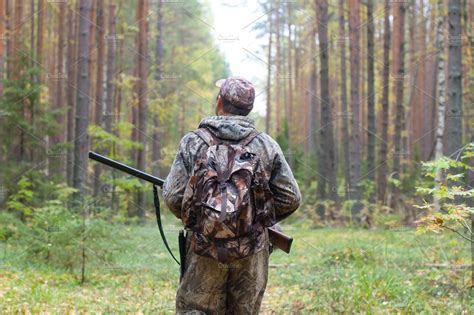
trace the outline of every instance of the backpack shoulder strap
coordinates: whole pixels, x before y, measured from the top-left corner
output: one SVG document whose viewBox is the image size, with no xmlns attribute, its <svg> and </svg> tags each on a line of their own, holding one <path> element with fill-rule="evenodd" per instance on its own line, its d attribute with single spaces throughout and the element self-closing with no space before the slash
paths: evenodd
<svg viewBox="0 0 474 315">
<path fill-rule="evenodd" d="M 205 142 L 208 147 L 212 146 L 213 144 L 217 142 L 217 141 L 216 137 L 209 132 L 206 128 L 202 127 L 201 128 L 194 130 L 193 133 L 195 134 Z"/>
<path fill-rule="evenodd" d="M 253 129 L 241 142 L 242 145 L 245 146 L 249 145 L 255 138 L 261 134 L 261 132 L 255 129 Z"/>
</svg>

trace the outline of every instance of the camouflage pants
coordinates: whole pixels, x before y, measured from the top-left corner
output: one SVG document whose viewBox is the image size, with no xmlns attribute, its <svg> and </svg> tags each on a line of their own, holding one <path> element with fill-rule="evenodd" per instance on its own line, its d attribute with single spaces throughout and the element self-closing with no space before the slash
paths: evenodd
<svg viewBox="0 0 474 315">
<path fill-rule="evenodd" d="M 189 248 L 189 241 L 186 260 L 186 269 L 177 292 L 176 309 L 176 314 L 258 314 L 261 303 L 267 283 L 268 273 L 269 250 L 267 246 L 260 252 L 228 264 L 221 263 L 213 259 L 197 255 Z"/>
</svg>

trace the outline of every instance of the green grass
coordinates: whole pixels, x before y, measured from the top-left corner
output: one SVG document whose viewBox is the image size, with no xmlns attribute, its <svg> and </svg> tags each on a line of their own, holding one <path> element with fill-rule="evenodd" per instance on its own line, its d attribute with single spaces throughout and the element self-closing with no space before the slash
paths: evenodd
<svg viewBox="0 0 474 315">
<path fill-rule="evenodd" d="M 287 314 L 338 313 L 474 313 L 474 293 L 468 288 L 470 276 L 468 244 L 457 239 L 451 235 L 416 235 L 413 230 L 401 230 L 311 229 L 299 227 L 287 226 L 285 230 L 295 238 L 291 256 L 281 252 L 272 253 L 268 285 L 262 308 L 263 313 Z M 24 256 L 24 248 L 18 245 L 2 244 L 0 248 L 1 265 L 0 276 L 0 313 L 66 313 L 70 312 L 105 313 L 173 313 L 175 294 L 179 279 L 177 265 L 169 257 L 161 241 L 156 227 L 151 224 L 143 227 L 115 225 L 111 227 L 115 236 L 110 242 L 112 260 L 105 261 L 94 256 L 94 252 L 87 252 L 90 260 L 86 270 L 87 280 L 82 286 L 79 282 L 79 272 L 77 265 L 72 272 L 46 266 Z M 175 237 L 178 226 L 167 225 L 167 233 L 176 253 Z"/>
</svg>

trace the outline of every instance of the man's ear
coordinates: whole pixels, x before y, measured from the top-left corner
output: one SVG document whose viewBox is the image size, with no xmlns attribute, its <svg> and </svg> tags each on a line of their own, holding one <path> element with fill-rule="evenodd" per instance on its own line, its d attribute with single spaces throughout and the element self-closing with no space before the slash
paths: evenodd
<svg viewBox="0 0 474 315">
<path fill-rule="evenodd" d="M 222 99 L 220 95 L 218 95 L 216 102 L 216 115 L 221 115 L 223 111 L 223 104 Z"/>
</svg>

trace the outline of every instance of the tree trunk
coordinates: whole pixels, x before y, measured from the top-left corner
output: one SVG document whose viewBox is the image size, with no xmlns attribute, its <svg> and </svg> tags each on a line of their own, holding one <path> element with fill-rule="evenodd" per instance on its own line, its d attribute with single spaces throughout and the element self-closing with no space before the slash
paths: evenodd
<svg viewBox="0 0 474 315">
<path fill-rule="evenodd" d="M 77 43 L 76 39 L 78 34 L 78 24 L 76 16 L 72 8 L 69 8 L 68 13 L 68 24 L 67 57 L 67 87 L 66 91 L 67 107 L 67 142 L 69 145 L 67 149 L 66 163 L 67 183 L 71 187 L 73 184 L 74 149 L 71 146 L 74 140 L 75 120 L 75 91 L 77 75 L 77 65 L 76 61 L 77 53 Z"/>
<path fill-rule="evenodd" d="M 6 18 L 5 13 L 5 0 L 0 0 L 0 35 L 1 33 L 3 37 L 5 37 L 0 40 L 0 97 L 4 96 L 3 95 L 3 82 L 5 78 L 4 71 L 4 45 L 5 41 L 3 40 L 6 38 L 5 33 L 5 21 Z"/>
<path fill-rule="evenodd" d="M 308 128 L 307 132 L 308 140 L 308 150 L 312 161 L 317 155 L 316 144 L 317 117 L 316 115 L 318 103 L 317 100 L 317 73 L 316 50 L 317 50 L 316 46 L 317 28 L 315 23 L 312 30 L 310 49 L 311 56 L 312 58 L 310 63 L 311 69 L 308 93 L 309 91 L 309 99 Z M 314 163 L 310 166 L 313 167 Z"/>
<path fill-rule="evenodd" d="M 403 87 L 403 83 L 405 78 L 404 59 L 404 47 L 405 13 L 405 7 L 403 3 L 397 3 L 394 7 L 395 11 L 394 22 L 394 40 L 393 59 L 395 62 L 394 76 L 395 82 L 395 94 L 396 114 L 395 123 L 394 146 L 393 179 L 400 180 L 400 162 L 403 155 L 407 153 L 402 150 L 402 131 L 404 124 Z M 399 205 L 400 191 L 398 186 L 394 184 L 392 187 L 392 193 L 390 207 L 394 208 Z"/>
<path fill-rule="evenodd" d="M 294 131 L 293 124 L 293 65 L 292 66 L 293 61 L 292 54 L 293 50 L 292 29 L 292 3 L 287 3 L 287 28 L 288 32 L 287 45 L 288 43 L 287 52 L 287 64 L 288 68 L 287 75 L 287 92 L 288 98 L 286 102 L 286 106 L 288 138 L 288 150 L 289 148 L 288 162 L 290 166 L 294 166 L 293 137 L 294 139 L 293 129 Z"/>
<path fill-rule="evenodd" d="M 11 59 L 13 55 L 11 39 L 12 35 L 12 6 L 11 1 L 13 0 L 5 0 L 5 17 L 6 25 L 5 23 L 6 33 L 6 57 L 7 65 L 6 78 L 9 80 L 12 74 L 12 64 Z"/>
<path fill-rule="evenodd" d="M 14 80 L 18 79 L 21 71 L 22 66 L 20 62 L 21 61 L 19 57 L 22 50 L 20 46 L 22 45 L 21 37 L 21 27 L 17 26 L 22 24 L 23 1 L 21 0 L 14 1 L 13 24 L 12 22 L 13 27 L 11 31 L 12 36 L 11 38 L 11 42 L 13 54 L 10 56 L 12 65 L 12 70 L 13 72 L 11 77 L 13 81 Z M 26 135 L 23 129 L 21 129 L 19 139 L 19 149 L 15 158 L 19 161 L 23 161 L 25 157 L 25 153 L 26 149 L 25 141 Z M 17 104 L 18 108 L 18 115 L 24 119 L 26 118 L 25 107 L 25 99 L 21 99 Z"/>
<path fill-rule="evenodd" d="M 447 143 L 447 155 L 454 155 L 453 158 L 456 158 L 456 154 L 462 146 L 462 48 L 461 25 L 461 0 L 449 0 L 447 21 L 448 31 L 448 46 L 448 84 L 447 88 L 448 106 L 448 110 L 446 120 L 446 133 L 449 140 Z"/>
<path fill-rule="evenodd" d="M 361 77 L 359 79 L 359 119 L 361 131 L 360 138 L 360 145 L 361 149 L 360 154 L 361 166 L 361 173 L 367 157 L 366 156 L 366 130 L 367 126 L 366 117 L 366 98 L 367 100 L 365 84 L 367 80 L 364 80 L 364 71 L 366 71 L 366 58 L 362 57 L 367 55 L 366 49 L 367 45 L 367 36 L 366 32 L 360 30 L 360 40 L 359 45 L 360 49 L 359 54 L 360 58 L 360 65 L 359 69 Z M 361 6 L 364 2 L 360 1 L 359 6 Z"/>
<path fill-rule="evenodd" d="M 157 19 L 156 56 L 156 60 L 155 79 L 158 83 L 162 78 L 163 49 L 163 14 L 162 9 L 163 5 L 162 0 L 159 0 L 157 8 Z M 156 112 L 154 115 L 154 122 L 152 140 L 153 140 L 152 149 L 152 162 L 155 163 L 155 167 L 153 168 L 152 173 L 157 176 L 161 176 L 162 173 L 161 168 L 161 143 L 160 122 L 159 117 Z M 163 86 L 159 85 L 159 94 L 162 98 L 162 87 Z"/>
<path fill-rule="evenodd" d="M 407 135 L 410 157 L 415 158 L 412 155 L 415 145 L 415 141 L 419 135 L 419 128 L 422 124 L 419 115 L 420 110 L 419 105 L 416 101 L 416 98 L 419 93 L 417 86 L 417 80 L 419 69 L 419 64 L 416 63 L 417 52 L 416 47 L 417 21 L 416 0 L 410 0 L 409 6 L 413 9 L 407 11 L 409 44 L 408 55 L 408 66 L 407 71 L 410 81 L 407 93 L 409 96 L 406 113 Z"/>
<path fill-rule="evenodd" d="M 92 115 L 91 120 L 95 123 L 95 116 L 96 112 L 95 111 L 96 107 L 95 96 L 95 91 L 96 87 L 94 83 L 94 70 L 96 66 L 97 61 L 94 53 L 96 50 L 96 18 L 97 0 L 92 0 L 91 8 L 89 18 L 91 22 L 90 24 L 89 53 L 89 70 L 88 70 L 90 77 L 89 92 L 89 96 L 92 101 L 90 105 L 90 115 Z"/>
<path fill-rule="evenodd" d="M 30 54 L 32 58 L 30 61 L 30 67 L 32 68 L 36 66 L 35 59 L 34 60 L 35 52 L 35 43 L 36 39 L 35 32 L 36 31 L 35 24 L 36 15 L 35 6 L 36 1 L 34 0 L 30 0 Z M 35 74 L 31 74 L 31 80 L 33 83 L 37 81 L 36 80 Z M 3 1 L 0 1 L 2 3 L 3 5 Z"/>
<path fill-rule="evenodd" d="M 65 12 L 67 8 L 65 3 L 60 3 L 62 4 L 58 4 L 59 8 L 58 33 L 57 61 L 56 70 L 57 81 L 56 84 L 56 102 L 55 100 L 57 110 L 61 110 L 63 103 L 63 83 L 64 73 L 63 75 L 64 67 L 64 32 Z M 59 131 L 60 135 L 57 142 L 64 142 L 63 132 Z M 65 123 L 61 113 L 60 122 L 61 126 Z"/>
<path fill-rule="evenodd" d="M 57 31 L 58 37 L 57 49 L 56 70 L 54 76 L 56 81 L 54 106 L 57 112 L 56 118 L 59 128 L 56 133 L 52 138 L 52 145 L 55 146 L 66 141 L 64 129 L 65 118 L 62 109 L 64 105 L 64 100 L 63 81 L 65 77 L 64 72 L 64 59 L 65 29 L 65 14 L 67 7 L 67 3 L 58 3 L 59 14 L 58 21 L 58 27 Z M 61 153 L 60 158 L 53 158 L 50 164 L 53 164 L 60 178 L 64 178 L 65 172 L 65 167 Z M 52 149 L 56 151 L 57 147 Z M 54 154 L 53 157 L 57 155 Z"/>
<path fill-rule="evenodd" d="M 108 9 L 108 24 L 107 47 L 107 61 L 106 84 L 106 97 L 105 104 L 104 127 L 106 132 L 111 133 L 112 131 L 112 121 L 115 116 L 114 109 L 115 81 L 115 70 L 116 48 L 116 12 L 115 14 L 116 7 L 114 1 L 110 1 Z"/>
<path fill-rule="evenodd" d="M 346 199 L 350 199 L 348 190 L 350 181 L 350 168 L 349 145 L 349 126 L 350 120 L 347 119 L 349 116 L 347 105 L 347 88 L 346 65 L 346 40 L 345 29 L 344 6 L 345 0 L 339 0 L 339 31 L 340 41 L 339 39 L 340 48 L 341 86 L 341 112 L 339 116 L 342 120 L 342 130 L 344 165 L 345 189 L 345 195 Z"/>
<path fill-rule="evenodd" d="M 327 163 L 326 141 L 325 136 L 326 131 L 325 129 L 327 122 L 325 121 L 327 108 L 328 108 L 328 97 L 326 89 L 323 92 L 323 86 L 326 86 L 328 77 L 323 77 L 323 73 L 327 74 L 325 70 L 323 70 L 323 55 L 328 53 L 322 49 L 327 49 L 327 42 L 321 39 L 321 34 L 325 32 L 320 29 L 325 29 L 328 25 L 321 19 L 328 16 L 323 16 L 324 4 L 321 4 L 321 0 L 316 0 L 315 13 L 317 18 L 318 30 L 319 53 L 320 65 L 320 93 L 321 97 L 320 102 L 320 117 L 319 140 L 317 148 L 318 173 L 317 184 L 317 196 L 320 201 L 324 201 L 327 199 L 326 190 L 328 183 L 328 175 L 326 167 Z M 320 218 L 323 220 L 325 219 L 325 208 L 323 204 L 319 204 L 317 208 L 317 212 Z M 327 67 L 327 57 L 324 66 Z M 325 99 L 322 98 L 324 94 Z"/>
<path fill-rule="evenodd" d="M 374 48 L 374 34 L 373 11 L 373 0 L 368 0 L 367 3 L 367 79 L 368 88 L 367 93 L 367 120 L 368 122 L 367 139 L 368 144 L 367 149 L 367 170 L 368 180 L 372 183 L 374 183 L 375 177 L 375 143 L 376 127 L 375 120 L 376 122 L 375 113 L 375 98 L 374 55 L 375 55 Z M 369 202 L 372 203 L 375 201 L 375 191 L 370 193 L 369 198 Z"/>
<path fill-rule="evenodd" d="M 104 127 L 105 131 L 112 134 L 112 120 L 117 117 L 114 108 L 115 86 L 115 70 L 116 48 L 116 22 L 115 3 L 111 0 L 108 7 L 108 24 L 107 47 L 107 56 L 106 79 L 106 97 L 105 104 Z M 116 200 L 115 181 L 112 185 L 110 203 L 112 209 L 115 209 Z M 112 151 L 113 156 L 116 154 L 115 149 L 115 144 L 113 144 Z M 115 179 L 115 173 L 113 170 L 112 174 L 112 178 Z M 107 147 L 105 154 L 109 154 L 110 152 Z"/>
<path fill-rule="evenodd" d="M 265 132 L 270 135 L 271 131 L 271 102 L 271 70 L 272 62 L 271 64 L 272 56 L 272 40 L 273 28 L 272 14 L 271 10 L 268 14 L 269 23 L 269 27 L 268 36 L 269 37 L 268 42 L 267 75 L 266 98 L 266 107 L 265 128 Z"/>
<path fill-rule="evenodd" d="M 320 137 L 322 145 L 320 166 L 320 175 L 327 177 L 327 181 L 328 195 L 333 202 L 338 203 L 336 176 L 336 158 L 334 149 L 332 109 L 331 100 L 329 94 L 329 68 L 328 51 L 329 49 L 327 24 L 328 26 L 328 5 L 327 0 L 317 0 L 318 26 L 319 41 L 320 55 L 320 78 L 321 100 L 321 120 Z M 324 212 L 320 211 L 319 215 L 324 219 Z M 321 196 L 322 200 L 325 198 Z"/>
<path fill-rule="evenodd" d="M 426 94 L 428 94 L 428 90 L 426 93 L 419 91 L 418 95 L 417 102 L 420 107 L 422 119 L 423 122 L 420 127 L 422 138 L 420 139 L 416 138 L 415 141 L 419 140 L 421 141 L 420 145 L 421 149 L 420 159 L 425 160 L 428 154 L 427 151 L 429 140 L 430 128 L 429 130 L 428 124 L 430 113 L 429 108 L 426 101 Z M 418 44 L 420 52 L 420 56 L 419 60 L 420 64 L 419 74 L 418 87 L 421 87 L 425 92 L 426 88 L 426 70 L 427 66 L 426 53 L 426 20 L 423 14 L 421 14 L 420 19 L 420 34 Z M 419 9 L 422 13 L 424 9 L 424 0 L 419 0 Z"/>
<path fill-rule="evenodd" d="M 43 68 L 43 49 L 44 27 L 44 17 L 45 13 L 44 0 L 39 0 L 38 3 L 38 28 L 37 33 L 36 56 L 36 60 L 39 65 L 39 67 Z M 38 79 L 40 84 L 43 82 L 42 68 Z M 40 99 L 41 95 L 37 98 Z"/>
<path fill-rule="evenodd" d="M 104 65 L 105 43 L 105 33 L 104 10 L 104 1 L 98 1 L 96 10 L 97 46 L 96 84 L 95 103 L 95 120 L 94 122 L 96 126 L 104 127 L 103 120 L 103 116 L 104 107 L 103 109 L 104 91 Z M 100 175 L 102 169 L 100 163 L 94 163 L 94 179 L 93 186 L 94 196 L 97 196 L 100 191 Z"/>
<path fill-rule="evenodd" d="M 430 141 L 431 139 L 430 148 L 429 159 L 434 158 L 436 149 L 437 120 L 436 121 L 438 110 L 437 90 L 438 88 L 438 58 L 440 53 L 439 49 L 440 40 L 438 32 L 439 13 L 434 11 L 442 11 L 443 1 L 436 6 L 435 4 L 433 7 L 433 13 L 431 16 L 432 24 L 431 28 L 435 30 L 435 31 L 431 33 L 435 35 L 432 38 L 432 42 L 436 42 L 434 43 L 433 50 L 437 52 L 432 59 L 432 63 L 433 73 L 431 83 L 432 88 L 430 98 L 431 102 L 430 103 L 431 114 L 430 121 L 430 130 L 434 130 L 430 135 Z M 443 35 L 443 31 L 441 31 L 441 36 Z"/>
<path fill-rule="evenodd" d="M 275 99 L 276 107 L 276 117 L 275 122 L 276 128 L 276 135 L 279 136 L 282 130 L 281 127 L 281 40 L 280 23 L 281 25 L 280 18 L 280 3 L 276 3 L 276 9 L 275 16 L 276 22 L 276 54 L 275 58 L 276 60 L 276 74 L 275 87 L 276 101 Z"/>
<path fill-rule="evenodd" d="M 22 44 L 22 30 L 21 26 L 23 21 L 22 22 L 23 10 L 23 0 L 16 0 L 12 3 L 14 3 L 13 21 L 12 36 L 13 55 L 12 57 L 14 61 L 14 65 L 13 69 L 15 72 L 15 77 L 19 77 L 18 76 L 20 69 L 20 61 L 19 56 L 21 51 L 20 47 Z"/>
<path fill-rule="evenodd" d="M 350 169 L 350 183 L 349 185 L 350 199 L 354 201 L 351 211 L 353 220 L 360 221 L 360 213 L 362 209 L 360 183 L 360 155 L 361 151 L 360 144 L 361 125 L 360 127 L 359 88 L 360 66 L 360 58 L 359 54 L 360 48 L 359 42 L 360 38 L 360 4 L 358 0 L 349 0 L 349 30 L 350 52 L 350 73 L 351 81 L 350 90 L 351 122 L 352 130 L 351 137 L 350 156 L 351 160 Z"/>
<path fill-rule="evenodd" d="M 420 93 L 418 86 L 418 79 L 421 65 L 419 55 L 417 63 L 417 56 L 418 54 L 416 37 L 419 27 L 417 27 L 417 19 L 416 0 L 411 0 L 409 4 L 413 8 L 407 12 L 409 45 L 408 54 L 408 62 L 409 64 L 407 69 L 409 80 L 409 86 L 407 89 L 408 98 L 407 107 L 404 124 L 407 125 L 407 128 L 402 127 L 402 149 L 406 154 L 402 155 L 410 162 L 419 161 L 419 142 L 418 140 L 421 134 L 420 128 L 423 124 L 421 114 L 421 105 L 418 101 L 417 98 Z M 403 166 L 410 163 L 402 163 L 401 173 L 405 173 L 406 167 Z"/>
<path fill-rule="evenodd" d="M 88 150 L 89 138 L 87 131 L 89 123 L 89 97 L 88 95 L 90 82 L 88 68 L 89 67 L 90 21 L 89 17 L 91 9 L 91 0 L 80 0 L 79 35 L 79 55 L 77 81 L 77 105 L 75 131 L 76 136 L 74 139 L 74 158 L 73 185 L 83 196 L 86 192 L 87 186 L 87 171 L 88 161 L 87 154 Z"/>
<path fill-rule="evenodd" d="M 146 172 L 146 156 L 147 108 L 147 82 L 148 70 L 146 59 L 148 55 L 147 36 L 147 8 L 148 10 L 147 0 L 137 0 L 137 21 L 139 29 L 138 36 L 137 67 L 138 77 L 139 79 L 137 83 L 138 101 L 138 131 L 137 140 L 143 146 L 137 150 L 137 168 Z M 143 222 L 145 216 L 146 196 L 144 191 L 139 191 L 137 201 L 138 215 Z"/>
<path fill-rule="evenodd" d="M 444 47 L 444 23 L 445 17 L 442 9 L 443 5 L 443 0 L 438 0 L 438 10 L 439 14 L 437 24 L 437 34 L 436 38 L 437 48 L 437 95 L 438 105 L 437 109 L 438 111 L 437 115 L 438 119 L 436 131 L 435 158 L 437 160 L 443 156 L 443 137 L 445 129 L 445 80 L 446 82 L 445 74 Z M 433 198 L 434 207 L 436 212 L 440 212 L 441 208 L 441 203 L 436 194 L 440 189 L 442 178 L 442 168 L 437 168 L 435 176 L 435 194 Z"/>
</svg>

